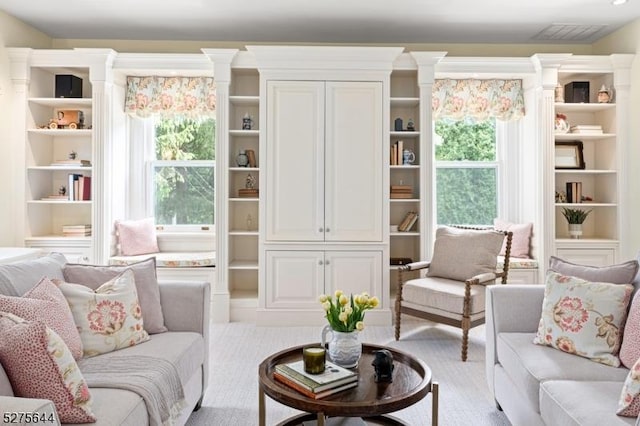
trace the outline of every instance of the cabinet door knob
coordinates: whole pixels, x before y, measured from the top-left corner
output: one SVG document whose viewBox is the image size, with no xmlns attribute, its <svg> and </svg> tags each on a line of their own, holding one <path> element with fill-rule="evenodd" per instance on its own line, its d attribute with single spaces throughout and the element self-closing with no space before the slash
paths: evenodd
<svg viewBox="0 0 640 426">
<path fill-rule="evenodd" d="M 330 263 L 329 259 L 328 261 L 327 259 L 325 262 L 325 265 L 329 265 Z"/>
<path fill-rule="evenodd" d="M 323 261 L 321 260 L 319 260 L 318 264 L 321 265 L 323 265 Z"/>
<path fill-rule="evenodd" d="M 322 233 L 324 231 L 322 227 L 320 227 L 318 231 L 318 232 Z"/>
<path fill-rule="evenodd" d="M 326 228 L 325 231 L 326 232 L 330 232 L 330 228 Z"/>
</svg>

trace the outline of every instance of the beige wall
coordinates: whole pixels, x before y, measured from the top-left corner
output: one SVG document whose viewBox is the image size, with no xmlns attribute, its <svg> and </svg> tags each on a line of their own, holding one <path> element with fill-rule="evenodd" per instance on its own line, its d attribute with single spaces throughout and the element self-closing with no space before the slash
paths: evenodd
<svg viewBox="0 0 640 426">
<path fill-rule="evenodd" d="M 201 48 L 242 48 L 248 44 L 266 44 L 259 42 L 172 41 L 52 39 L 8 15 L 0 10 L 0 110 L 5 111 L 9 110 L 10 104 L 8 97 L 12 89 L 9 77 L 9 64 L 5 47 L 63 48 L 86 47 L 100 47 L 111 48 L 119 52 L 195 53 L 199 53 Z M 640 47 L 640 19 L 593 45 L 497 44 L 405 44 L 406 50 L 435 51 L 447 51 L 449 56 L 498 56 L 527 57 L 537 53 L 562 53 L 585 54 L 636 53 Z M 640 143 L 631 142 L 640 140 L 640 122 L 632 120 L 631 138 L 629 145 L 630 173 L 628 178 L 632 211 L 640 211 L 640 167 L 631 167 L 640 157 Z M 13 184 L 12 179 L 12 167 L 19 167 L 11 162 L 12 155 L 8 155 L 12 149 L 6 136 L 8 132 L 4 131 L 5 138 L 0 139 L 2 150 L 0 157 L 0 182 L 4 183 L 0 190 L 0 196 L 5 200 L 11 200 Z M 19 241 L 14 241 L 11 209 L 0 209 L 0 245 L 23 244 Z M 631 117 L 640 117 L 640 58 L 634 67 Z M 632 225 L 629 231 L 633 237 L 632 249 L 627 253 L 622 253 L 623 258 L 635 255 L 635 251 L 640 249 L 640 223 Z M 0 117 L 0 129 L 9 129 L 10 121 L 6 114 Z"/>
<path fill-rule="evenodd" d="M 622 259 L 635 257 L 640 250 L 640 221 L 636 220 L 640 210 L 640 168 L 638 164 L 640 160 L 640 121 L 637 117 L 640 117 L 640 19 L 630 24 L 593 45 L 594 54 L 623 53 L 632 53 L 637 55 L 634 61 L 631 74 L 630 113 L 630 135 L 627 147 L 626 163 L 628 192 L 627 197 L 631 221 L 627 236 L 630 241 L 625 252 L 621 253 Z"/>
<path fill-rule="evenodd" d="M 10 64 L 6 47 L 21 47 L 50 48 L 52 44 L 52 39 L 46 35 L 30 27 L 0 10 L 0 111 L 4 112 L 0 116 L 0 165 L 0 197 L 3 201 L 0 210 L 0 246 L 22 245 L 22 241 L 15 241 L 15 235 L 13 223 L 15 223 L 14 211 L 15 199 L 13 192 L 16 185 L 14 167 L 19 167 L 11 160 L 15 157 L 14 149 L 19 149 L 12 144 L 9 137 L 11 126 L 11 114 L 5 113 L 11 111 L 11 96 L 13 89 L 10 77 Z"/>
</svg>

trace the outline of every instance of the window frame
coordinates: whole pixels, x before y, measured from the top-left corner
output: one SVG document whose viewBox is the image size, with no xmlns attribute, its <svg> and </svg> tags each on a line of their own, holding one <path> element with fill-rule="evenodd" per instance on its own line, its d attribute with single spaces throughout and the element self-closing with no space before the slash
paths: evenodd
<svg viewBox="0 0 640 426">
<path fill-rule="evenodd" d="M 129 189 L 127 210 L 131 217 L 155 217 L 154 168 L 159 165 L 170 166 L 200 167 L 205 166 L 212 167 L 215 177 L 217 167 L 216 160 L 159 160 L 155 159 L 155 133 L 156 123 L 159 118 L 153 117 L 145 118 L 129 117 L 129 163 Z M 210 224 L 171 225 L 161 224 L 156 224 L 157 232 L 171 234 L 215 233 L 216 223 Z M 214 181 L 214 207 L 216 204 L 218 182 Z M 131 143 L 131 141 L 141 141 L 144 143 Z"/>
</svg>

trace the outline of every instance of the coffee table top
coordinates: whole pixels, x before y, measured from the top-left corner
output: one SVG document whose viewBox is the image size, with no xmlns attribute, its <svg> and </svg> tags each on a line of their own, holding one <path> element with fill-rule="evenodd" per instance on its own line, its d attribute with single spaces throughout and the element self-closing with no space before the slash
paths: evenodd
<svg viewBox="0 0 640 426">
<path fill-rule="evenodd" d="M 334 394 L 322 399 L 312 399 L 281 383 L 273 378 L 273 372 L 277 364 L 292 362 L 302 358 L 302 348 L 310 345 L 298 346 L 281 351 L 265 359 L 259 366 L 259 382 L 261 390 L 271 398 L 283 404 L 302 411 L 313 413 L 323 413 L 328 416 L 352 416 L 367 417 L 389 413 L 400 410 L 414 404 L 425 397 L 431 389 L 432 373 L 428 366 L 422 361 L 406 353 L 384 346 L 363 343 L 362 355 L 357 368 L 359 379 L 357 387 Z M 393 382 L 389 383 L 384 382 L 376 383 L 374 379 L 374 368 L 371 364 L 374 358 L 374 352 L 383 349 L 389 350 L 393 356 L 394 363 Z"/>
</svg>

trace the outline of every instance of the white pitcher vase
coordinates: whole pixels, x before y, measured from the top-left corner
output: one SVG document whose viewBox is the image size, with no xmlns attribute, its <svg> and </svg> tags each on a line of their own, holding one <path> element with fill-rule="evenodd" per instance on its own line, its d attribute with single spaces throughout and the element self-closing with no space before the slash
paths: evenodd
<svg viewBox="0 0 640 426">
<path fill-rule="evenodd" d="M 321 340 L 323 348 L 328 341 L 328 354 L 331 362 L 345 368 L 353 368 L 357 366 L 362 353 L 362 345 L 359 339 L 359 332 L 355 330 L 351 332 L 341 332 L 333 330 L 330 325 L 326 325 L 322 330 L 321 335 Z M 331 340 L 327 340 L 327 334 L 331 334 Z"/>
</svg>

